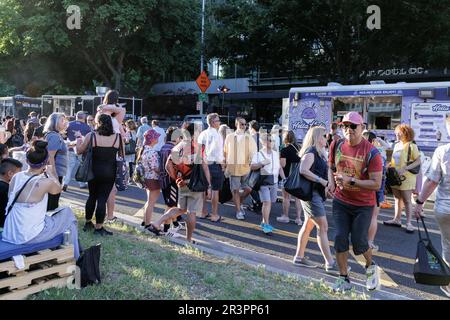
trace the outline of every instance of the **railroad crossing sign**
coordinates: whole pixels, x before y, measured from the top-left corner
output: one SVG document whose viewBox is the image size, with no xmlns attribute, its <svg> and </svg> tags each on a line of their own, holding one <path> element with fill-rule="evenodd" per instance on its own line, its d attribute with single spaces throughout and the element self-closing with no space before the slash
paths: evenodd
<svg viewBox="0 0 450 320">
<path fill-rule="evenodd" d="M 211 82 L 208 77 L 205 71 L 202 71 L 202 72 L 200 75 L 196 80 L 196 82 L 202 93 L 205 93 L 210 86 L 211 86 Z"/>
</svg>

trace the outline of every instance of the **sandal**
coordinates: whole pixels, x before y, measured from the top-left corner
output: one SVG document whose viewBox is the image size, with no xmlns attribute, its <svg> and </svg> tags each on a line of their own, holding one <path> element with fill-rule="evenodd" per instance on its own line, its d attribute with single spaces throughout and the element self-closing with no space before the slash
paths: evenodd
<svg viewBox="0 0 450 320">
<path fill-rule="evenodd" d="M 151 224 L 147 226 L 145 226 L 145 228 L 146 230 L 156 235 L 156 236 L 160 236 L 162 231 L 158 229 L 154 226 Z"/>
<path fill-rule="evenodd" d="M 205 220 L 210 218 L 211 216 L 209 213 L 205 216 L 200 216 L 199 219 Z"/>
<path fill-rule="evenodd" d="M 117 217 L 114 216 L 112 219 L 107 219 L 106 223 L 111 224 L 118 222 L 117 221 Z"/>
<path fill-rule="evenodd" d="M 400 228 L 402 226 L 401 223 L 394 219 L 386 221 L 383 221 L 383 224 L 387 226 L 398 227 Z"/>
</svg>

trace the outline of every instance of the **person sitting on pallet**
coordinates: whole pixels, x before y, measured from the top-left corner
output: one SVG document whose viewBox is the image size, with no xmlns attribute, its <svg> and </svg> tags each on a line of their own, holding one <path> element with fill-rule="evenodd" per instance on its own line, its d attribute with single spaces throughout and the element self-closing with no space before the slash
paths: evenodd
<svg viewBox="0 0 450 320">
<path fill-rule="evenodd" d="M 32 146 L 28 151 L 26 156 L 29 167 L 27 171 L 19 172 L 12 178 L 9 189 L 9 199 L 6 211 L 6 218 L 2 238 L 3 241 L 15 244 L 33 244 L 48 241 L 65 232 L 70 230 L 71 242 L 74 246 L 74 256 L 77 260 L 80 254 L 79 249 L 77 225 L 77 221 L 71 209 L 67 207 L 55 210 L 56 213 L 51 216 L 47 215 L 47 203 L 49 194 L 57 194 L 61 192 L 62 186 L 59 182 L 58 177 L 53 175 L 53 170 L 47 165 L 49 157 L 46 141 L 37 140 L 33 142 Z"/>
</svg>

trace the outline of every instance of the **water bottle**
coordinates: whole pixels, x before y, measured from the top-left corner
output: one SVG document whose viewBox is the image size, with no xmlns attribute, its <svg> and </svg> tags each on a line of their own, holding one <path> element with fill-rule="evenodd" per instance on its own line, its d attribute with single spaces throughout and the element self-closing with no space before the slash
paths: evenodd
<svg viewBox="0 0 450 320">
<path fill-rule="evenodd" d="M 66 246 L 70 244 L 71 240 L 70 242 L 70 231 L 65 231 L 64 234 L 64 242 L 63 242 Z"/>
</svg>

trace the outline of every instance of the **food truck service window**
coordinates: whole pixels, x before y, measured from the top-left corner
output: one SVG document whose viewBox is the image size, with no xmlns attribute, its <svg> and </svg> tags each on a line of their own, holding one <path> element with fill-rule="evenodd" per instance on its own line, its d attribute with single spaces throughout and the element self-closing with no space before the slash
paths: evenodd
<svg viewBox="0 0 450 320">
<path fill-rule="evenodd" d="M 338 97 L 333 99 L 333 122 L 340 121 L 345 114 L 352 111 L 358 112 L 362 114 L 364 107 L 364 98 L 360 97 Z"/>
<path fill-rule="evenodd" d="M 366 110 L 367 114 L 367 118 L 368 130 L 392 130 L 400 123 L 401 117 L 401 97 L 395 96 L 390 96 L 388 97 L 372 97 L 367 99 L 367 106 Z"/>
</svg>

